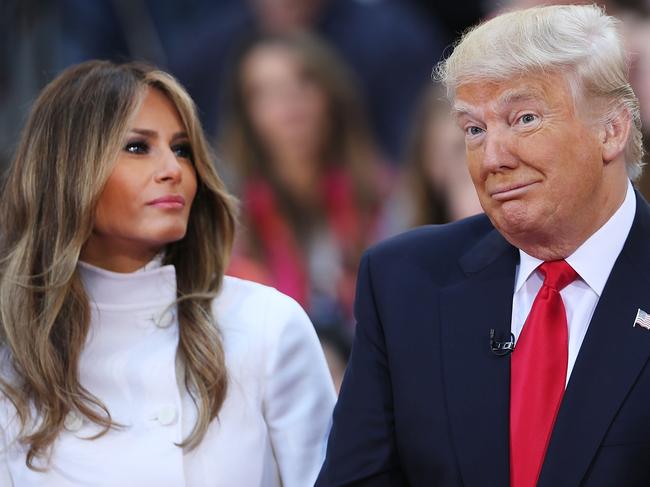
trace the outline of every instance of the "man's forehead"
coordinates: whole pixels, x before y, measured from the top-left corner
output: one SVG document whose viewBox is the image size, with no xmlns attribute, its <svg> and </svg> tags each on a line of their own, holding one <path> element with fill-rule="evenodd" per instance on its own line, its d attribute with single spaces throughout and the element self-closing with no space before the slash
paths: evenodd
<svg viewBox="0 0 650 487">
<path fill-rule="evenodd" d="M 470 113 L 479 109 L 489 108 L 498 110 L 511 105 L 524 102 L 539 103 L 547 103 L 551 95 L 549 88 L 561 88 L 562 81 L 534 76 L 523 76 L 518 78 L 501 81 L 473 82 L 461 84 L 456 90 L 452 106 L 453 112 L 457 114 Z"/>
</svg>

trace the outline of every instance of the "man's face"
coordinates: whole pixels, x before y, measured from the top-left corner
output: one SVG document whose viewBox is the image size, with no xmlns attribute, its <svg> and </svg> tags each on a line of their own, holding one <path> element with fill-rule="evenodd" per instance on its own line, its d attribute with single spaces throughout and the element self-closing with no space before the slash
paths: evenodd
<svg viewBox="0 0 650 487">
<path fill-rule="evenodd" d="M 605 222 L 611 209 L 612 185 L 620 183 L 620 178 L 609 178 L 602 155 L 602 145 L 596 123 L 577 110 L 568 83 L 560 74 L 547 73 L 543 75 L 528 75 L 501 82 L 473 82 L 460 85 L 457 90 L 454 106 L 459 126 L 464 130 L 469 170 L 483 208 L 497 229 L 510 241 L 525 250 L 528 240 L 552 246 L 563 246 L 565 239 L 586 239 Z"/>
</svg>

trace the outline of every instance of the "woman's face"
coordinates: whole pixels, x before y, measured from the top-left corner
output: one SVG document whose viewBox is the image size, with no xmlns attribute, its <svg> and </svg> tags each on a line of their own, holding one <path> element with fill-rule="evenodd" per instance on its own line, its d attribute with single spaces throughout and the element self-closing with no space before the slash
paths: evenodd
<svg viewBox="0 0 650 487">
<path fill-rule="evenodd" d="M 242 75 L 243 90 L 247 104 L 248 114 L 254 129 L 264 146 L 273 154 L 283 153 L 292 150 L 300 150 L 312 155 L 318 153 L 322 148 L 328 128 L 327 115 L 327 98 L 324 92 L 314 79 L 307 73 L 298 56 L 285 47 L 274 45 L 263 45 L 252 49 L 243 64 Z"/>
<path fill-rule="evenodd" d="M 178 112 L 172 102 L 160 90 L 148 88 L 141 106 L 136 114 L 113 171 L 104 188 L 97 205 L 94 229 L 82 252 L 82 260 L 117 272 L 128 272 L 137 269 L 146 263 L 168 243 L 182 239 L 186 232 L 191 207 L 197 188 L 197 180 L 188 138 Z"/>
</svg>

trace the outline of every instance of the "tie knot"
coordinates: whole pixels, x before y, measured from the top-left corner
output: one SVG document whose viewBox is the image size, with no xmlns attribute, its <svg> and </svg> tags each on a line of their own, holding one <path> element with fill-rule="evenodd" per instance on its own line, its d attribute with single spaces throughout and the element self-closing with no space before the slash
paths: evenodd
<svg viewBox="0 0 650 487">
<path fill-rule="evenodd" d="M 559 292 L 565 287 L 576 279 L 578 275 L 574 269 L 564 260 L 556 260 L 542 263 L 539 268 L 544 276 L 544 285 L 555 289 Z"/>
</svg>

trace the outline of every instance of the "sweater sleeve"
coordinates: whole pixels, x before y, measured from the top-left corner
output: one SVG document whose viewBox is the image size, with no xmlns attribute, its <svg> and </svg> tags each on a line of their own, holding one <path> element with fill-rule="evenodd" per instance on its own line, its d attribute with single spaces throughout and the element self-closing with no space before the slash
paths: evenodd
<svg viewBox="0 0 650 487">
<path fill-rule="evenodd" d="M 8 430 L 10 422 L 15 421 L 15 411 L 11 405 L 9 399 L 0 391 L 0 486 L 12 487 L 14 484 L 11 477 L 7 459 L 9 446 Z M 0 373 L 5 381 L 13 378 L 12 370 L 9 364 L 9 356 L 7 348 L 0 349 Z"/>
<path fill-rule="evenodd" d="M 274 291 L 268 307 L 266 329 L 270 347 L 267 357 L 265 382 L 263 394 L 264 414 L 282 481 L 283 487 L 302 487 L 313 485 L 324 458 L 325 441 L 330 427 L 331 415 L 336 398 L 333 385 L 320 344 L 310 320 L 300 306 L 294 300 Z"/>
<path fill-rule="evenodd" d="M 12 487 L 14 485 L 9 470 L 6 455 L 7 457 L 7 446 L 4 432 L 0 427 L 0 486 Z"/>
</svg>

